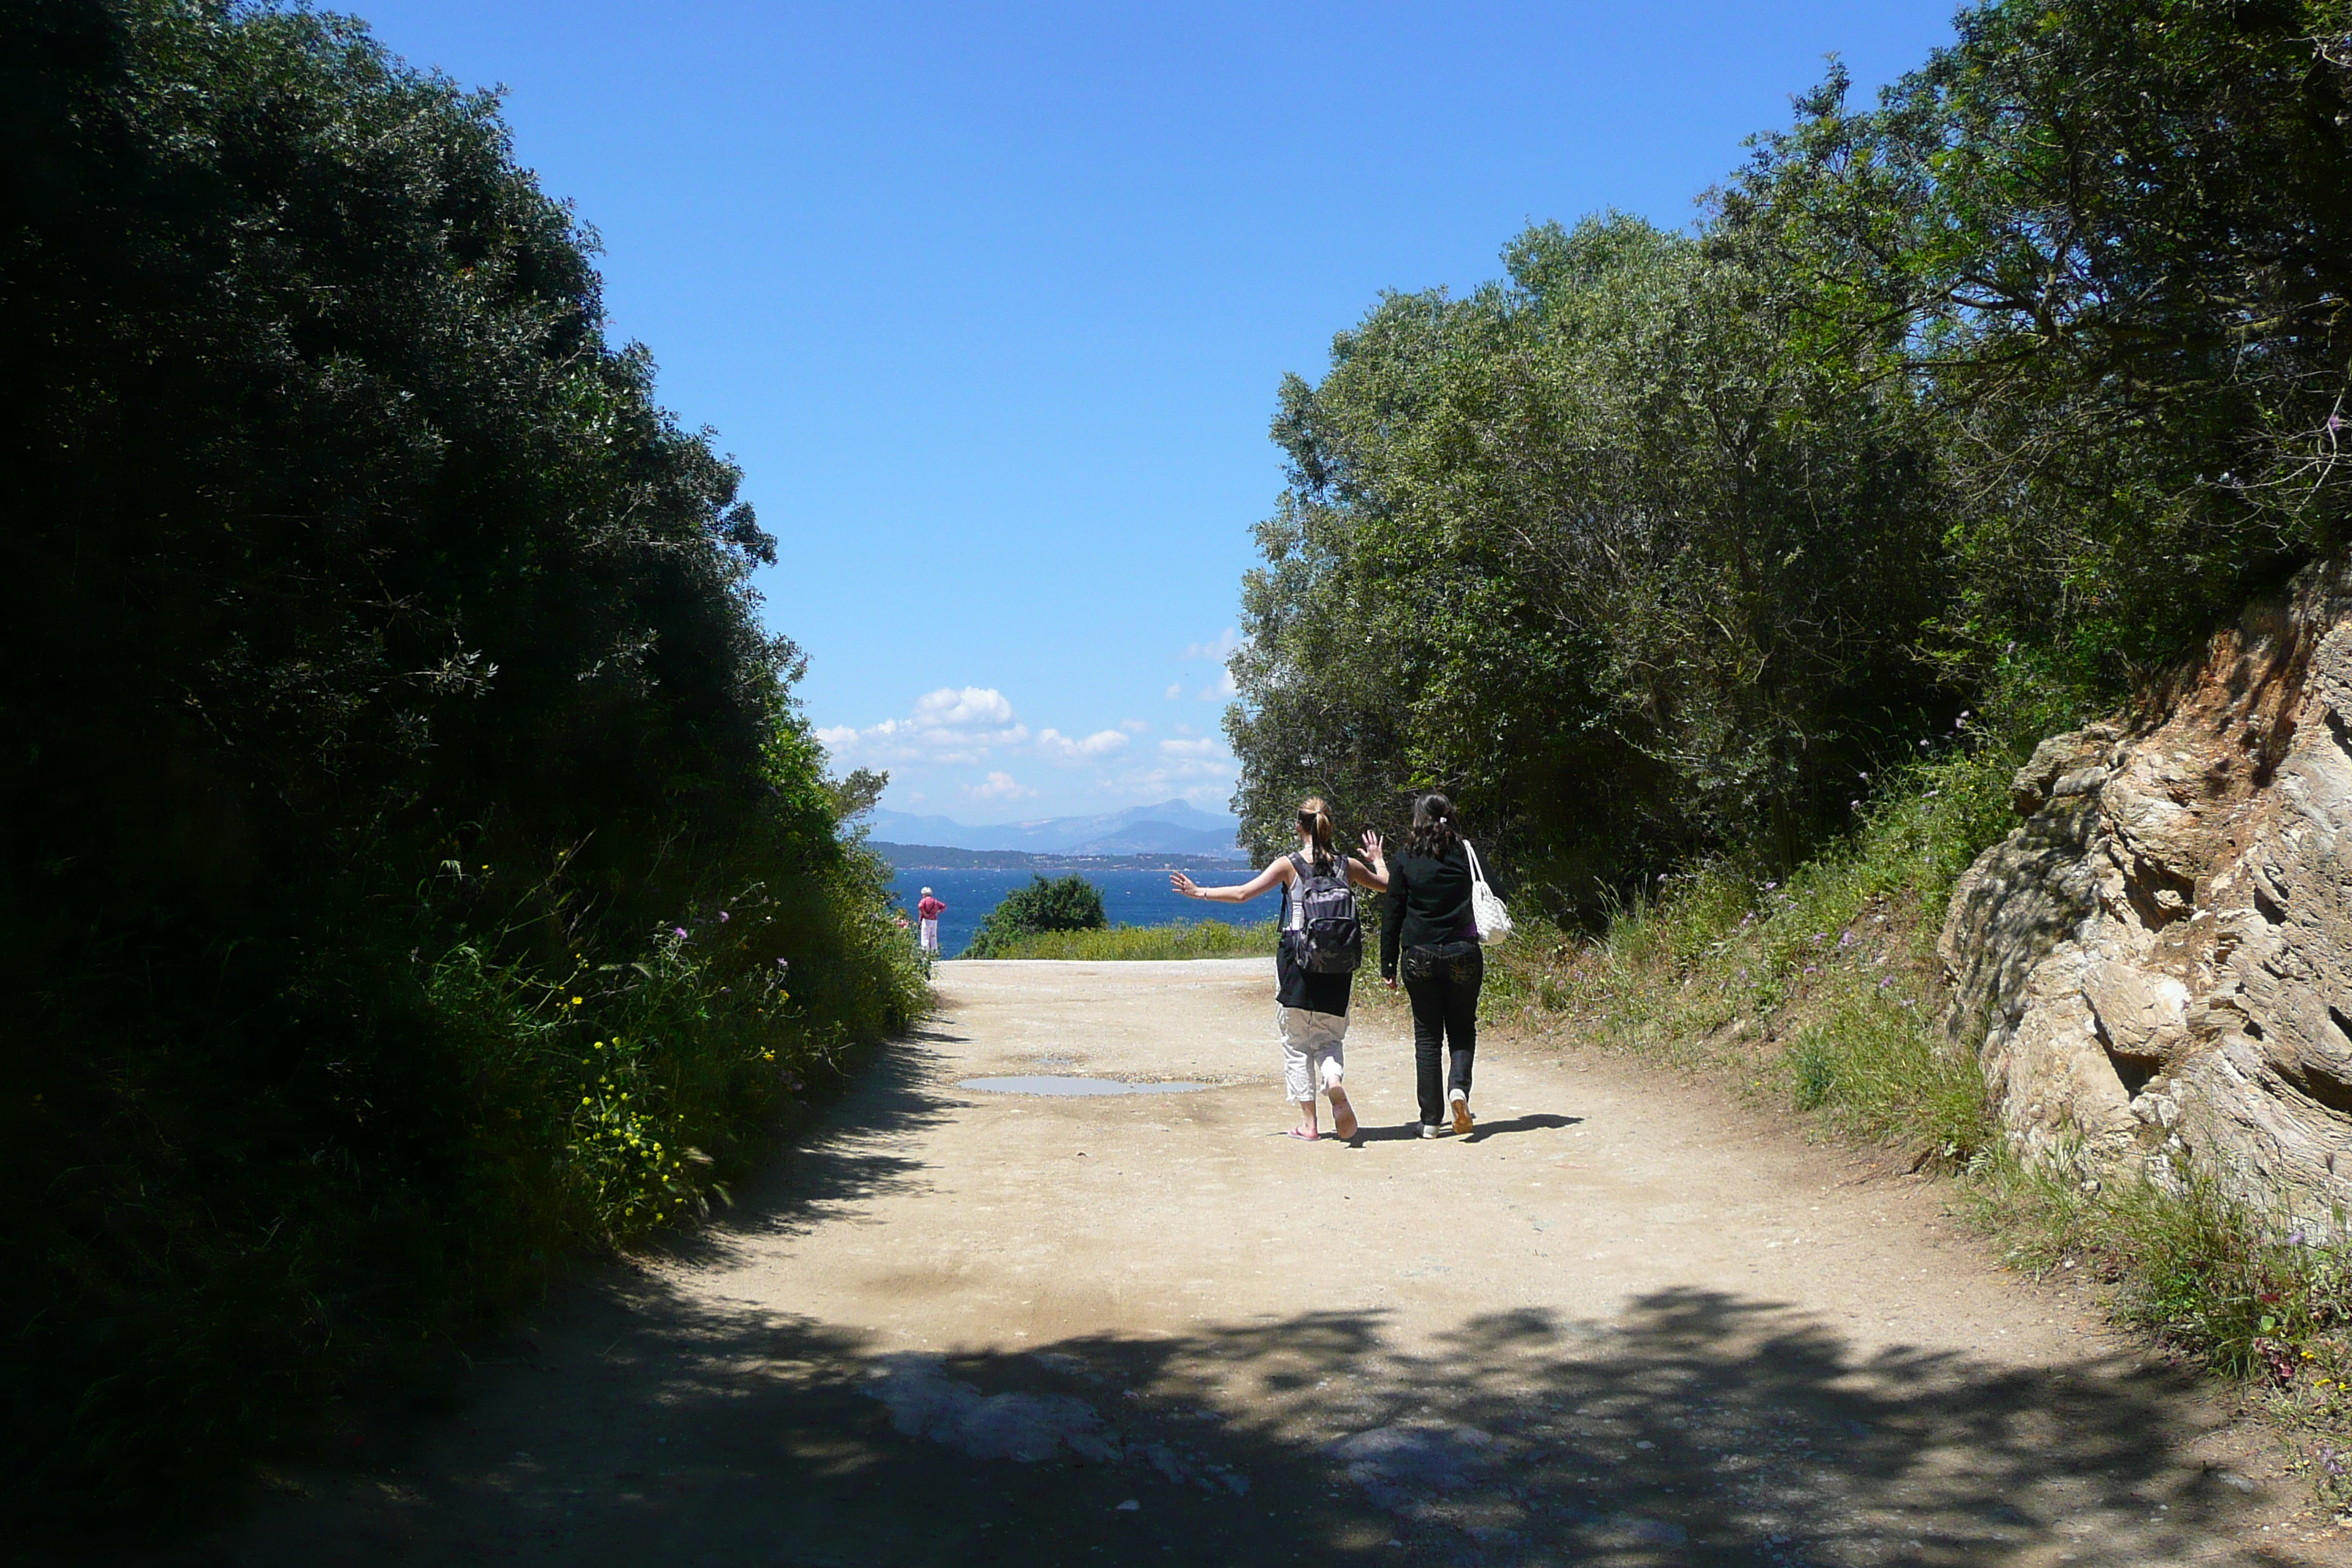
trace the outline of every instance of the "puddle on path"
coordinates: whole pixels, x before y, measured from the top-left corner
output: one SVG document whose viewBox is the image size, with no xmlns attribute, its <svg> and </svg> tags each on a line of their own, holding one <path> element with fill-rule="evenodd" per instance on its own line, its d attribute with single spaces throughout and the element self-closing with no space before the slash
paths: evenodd
<svg viewBox="0 0 2352 1568">
<path fill-rule="evenodd" d="M 960 1081 L 958 1087 L 983 1092 L 1055 1096 L 1084 1096 L 1181 1093 L 1204 1090 L 1213 1086 L 1205 1083 L 1186 1081 L 1160 1082 L 1129 1082 L 1113 1079 L 1073 1076 L 1033 1075 L 1025 1076 L 979 1078 Z"/>
</svg>

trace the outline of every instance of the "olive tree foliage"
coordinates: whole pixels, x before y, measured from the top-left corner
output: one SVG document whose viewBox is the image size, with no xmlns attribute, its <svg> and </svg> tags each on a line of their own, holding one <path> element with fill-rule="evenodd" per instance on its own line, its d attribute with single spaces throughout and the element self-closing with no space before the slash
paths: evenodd
<svg viewBox="0 0 2352 1568">
<path fill-rule="evenodd" d="M 1776 235 L 1775 264 L 1802 286 L 1817 350 L 1859 353 L 1874 374 L 1906 378 L 1944 424 L 1941 457 L 1952 482 L 1955 597 L 1933 651 L 1976 676 L 2021 655 L 2095 690 L 2119 691 L 2180 650 L 2253 589 L 2344 542 L 2347 511 L 2346 423 L 2352 412 L 2352 8 L 2338 0 L 2010 0 L 1961 12 L 1956 39 L 1867 110 L 1850 110 L 1840 74 L 1803 100 L 1792 129 L 1769 138 L 1727 195 L 1727 211 Z"/>
<path fill-rule="evenodd" d="M 1504 253 L 1508 278 L 1467 296 L 1391 295 L 1336 342 L 1322 383 L 1286 380 L 1273 433 L 1289 458 L 1290 487 L 1258 536 L 1267 562 L 1244 582 L 1245 645 L 1233 662 L 1241 697 L 1227 724 L 1244 771 L 1239 804 L 1253 837 L 1278 841 L 1297 795 L 1320 790 L 1350 819 L 1399 824 L 1412 791 L 1439 786 L 1556 903 L 1588 905 L 1639 873 L 1701 847 L 1738 840 L 1785 859 L 1846 809 L 1858 776 L 1915 733 L 1938 699 L 1930 670 L 1905 652 L 1941 602 L 1937 547 L 1941 498 L 1920 415 L 1905 388 L 1805 353 L 1798 302 L 1766 267 L 1755 226 L 1718 221 L 1696 237 L 1615 216 L 1528 230 Z"/>
</svg>

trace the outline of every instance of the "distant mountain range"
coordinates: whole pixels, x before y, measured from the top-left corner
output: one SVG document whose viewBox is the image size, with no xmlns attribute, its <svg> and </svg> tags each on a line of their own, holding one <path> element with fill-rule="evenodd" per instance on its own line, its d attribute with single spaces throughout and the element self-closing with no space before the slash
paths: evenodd
<svg viewBox="0 0 2352 1568">
<path fill-rule="evenodd" d="M 913 815 L 877 807 L 870 815 L 872 837 L 902 845 L 935 846 L 973 850 L 1019 850 L 1033 854 L 1097 856 L 1165 854 L 1205 855 L 1240 860 L 1235 819 L 1202 811 L 1177 799 L 1100 816 L 1044 819 L 995 825 L 968 826 L 946 817 Z"/>
<path fill-rule="evenodd" d="M 1066 871 L 1097 871 L 1178 869 L 1203 873 L 1234 871 L 1248 865 L 1231 854 L 1207 855 L 1163 851 L 1115 856 L 1010 850 L 971 850 L 947 847 L 901 844 L 870 837 L 866 845 L 898 871 L 969 870 Z"/>
</svg>

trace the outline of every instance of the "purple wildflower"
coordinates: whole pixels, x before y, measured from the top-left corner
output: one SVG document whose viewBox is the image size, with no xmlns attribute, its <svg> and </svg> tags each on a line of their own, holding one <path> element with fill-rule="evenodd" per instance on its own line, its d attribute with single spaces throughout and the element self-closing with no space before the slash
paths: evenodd
<svg viewBox="0 0 2352 1568">
<path fill-rule="evenodd" d="M 687 929 L 681 926 L 674 929 L 674 936 L 680 940 L 688 939 L 688 933 Z"/>
<path fill-rule="evenodd" d="M 718 920 L 723 923 L 728 921 L 730 917 L 727 910 L 722 910 L 718 912 Z"/>
</svg>

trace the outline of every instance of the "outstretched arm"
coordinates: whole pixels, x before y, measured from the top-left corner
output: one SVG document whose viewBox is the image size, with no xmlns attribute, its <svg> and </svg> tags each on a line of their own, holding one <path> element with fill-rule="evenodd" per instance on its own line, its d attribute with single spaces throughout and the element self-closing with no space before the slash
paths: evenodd
<svg viewBox="0 0 2352 1568">
<path fill-rule="evenodd" d="M 1286 879 L 1284 874 L 1287 860 L 1278 860 L 1264 869 L 1245 884 L 1211 888 L 1200 888 L 1188 875 L 1181 871 L 1171 872 L 1171 889 L 1183 896 L 1214 901 L 1237 903 L 1247 901 Z"/>
<path fill-rule="evenodd" d="M 1362 860 L 1349 858 L 1349 871 L 1351 879 L 1362 886 L 1378 890 L 1386 890 L 1389 885 L 1389 875 L 1384 858 L 1383 842 L 1379 833 L 1367 829 L 1362 836 Z"/>
</svg>

